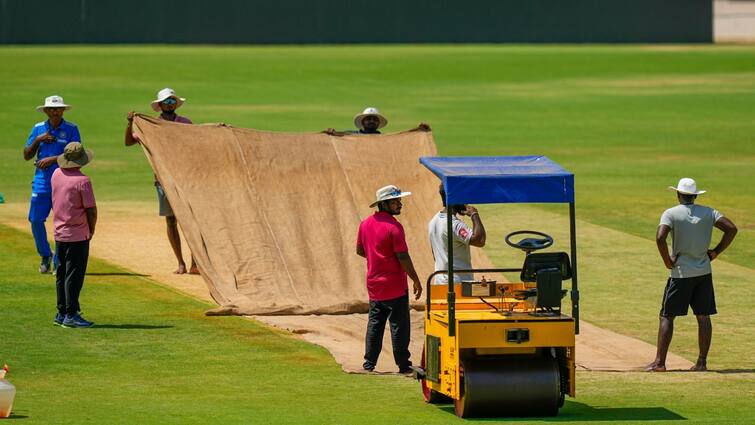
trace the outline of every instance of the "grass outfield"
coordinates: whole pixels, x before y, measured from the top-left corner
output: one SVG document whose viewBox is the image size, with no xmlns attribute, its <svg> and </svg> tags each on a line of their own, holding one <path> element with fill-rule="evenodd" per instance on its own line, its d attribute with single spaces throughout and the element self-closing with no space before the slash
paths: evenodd
<svg viewBox="0 0 755 425">
<path fill-rule="evenodd" d="M 366 105 L 377 105 L 390 119 L 388 130 L 399 131 L 423 121 L 432 124 L 441 155 L 487 155 L 546 154 L 577 175 L 577 204 L 581 218 L 648 239 L 652 237 L 661 212 L 675 201 L 663 189 L 683 176 L 693 176 L 709 193 L 702 198 L 733 218 L 741 229 L 736 246 L 721 258 L 747 266 L 755 265 L 755 166 L 755 119 L 755 47 L 751 46 L 489 46 L 309 47 L 1 47 L 0 52 L 0 132 L 3 136 L 0 154 L 6 159 L 0 171 L 0 189 L 9 201 L 27 201 L 32 167 L 21 159 L 21 149 L 33 124 L 45 117 L 33 110 L 47 94 L 58 93 L 75 107 L 65 116 L 79 125 L 83 139 L 99 156 L 90 169 L 101 200 L 152 199 L 151 173 L 140 149 L 121 146 L 127 110 L 150 112 L 149 105 L 159 87 L 171 86 L 189 100 L 180 111 L 197 122 L 224 122 L 238 126 L 281 131 L 318 131 L 328 127 L 352 128 L 351 118 Z"/>
<path fill-rule="evenodd" d="M 716 267 L 720 314 L 715 318 L 711 366 L 731 373 L 649 375 L 580 373 L 577 402 L 568 402 L 557 421 L 687 420 L 704 423 L 747 423 L 752 411 L 755 334 L 749 303 L 754 295 L 755 225 L 751 211 L 755 205 L 755 119 L 755 46 L 609 46 L 243 47 L 107 47 L 0 47 L 0 156 L 0 190 L 8 202 L 27 202 L 33 167 L 20 154 L 31 126 L 45 117 L 33 110 L 47 94 L 60 94 L 75 107 L 65 116 L 80 126 L 84 142 L 98 154 L 90 169 L 99 201 L 153 200 L 152 175 L 140 149 L 122 147 L 126 110 L 146 111 L 157 90 L 169 84 L 189 99 L 181 112 L 197 122 L 221 122 L 244 127 L 285 131 L 318 131 L 327 127 L 350 128 L 353 115 L 366 105 L 379 106 L 390 120 L 388 130 L 399 131 L 423 121 L 432 124 L 441 155 L 546 154 L 576 174 L 578 216 L 589 224 L 580 228 L 583 319 L 652 342 L 664 272 L 652 241 L 660 212 L 674 203 L 674 196 L 663 189 L 682 176 L 692 176 L 708 191 L 700 201 L 714 205 L 738 224 L 741 232 Z M 54 293 L 49 277 L 32 274 L 17 264 L 35 264 L 31 238 L 3 228 L 0 232 L 0 294 L 3 324 L 0 328 L 0 361 L 11 362 L 13 382 L 21 387 L 16 413 L 38 423 L 110 423 L 122 420 L 131 400 L 138 400 L 134 413 L 156 423 L 217 421 L 244 422 L 263 417 L 272 422 L 353 423 L 443 423 L 455 420 L 447 410 L 421 404 L 415 384 L 398 378 L 344 376 L 324 351 L 239 318 L 204 318 L 204 306 L 140 277 L 112 275 L 123 271 L 95 261 L 88 280 L 83 300 L 87 315 L 101 323 L 136 327 L 95 329 L 75 339 L 50 325 Z M 522 259 L 500 243 L 501 233 L 517 229 L 534 215 L 563 221 L 563 210 L 540 206 L 521 209 L 493 207 L 484 211 L 498 231 L 488 250 L 498 263 Z M 678 326 L 672 350 L 694 360 L 695 325 L 687 319 Z M 74 362 L 62 362 L 56 348 L 68 342 L 78 354 Z M 59 388 L 72 379 L 74 400 L 57 399 Z M 199 387 L 204 381 L 211 384 L 211 392 Z"/>
<path fill-rule="evenodd" d="M 92 260 L 81 300 L 85 314 L 99 325 L 90 329 L 65 329 L 51 325 L 54 312 L 54 286 L 51 276 L 31 275 L 17 265 L 35 262 L 36 254 L 28 244 L 28 235 L 0 225 L 0 296 L 3 301 L 0 359 L 12 365 L 8 379 L 18 387 L 13 417 L 29 424 L 107 424 L 111 423 L 198 424 L 212 423 L 409 424 L 475 423 L 454 417 L 451 405 L 432 406 L 422 402 L 417 382 L 398 376 L 345 375 L 324 349 L 240 317 L 207 317 L 202 314 L 207 305 L 149 280 L 103 262 Z M 753 411 L 748 401 L 755 390 L 752 374 L 725 373 L 681 374 L 578 373 L 578 399 L 567 401 L 558 418 L 534 418 L 478 421 L 486 423 L 518 422 L 535 423 L 561 422 L 656 423 L 749 423 Z"/>
</svg>

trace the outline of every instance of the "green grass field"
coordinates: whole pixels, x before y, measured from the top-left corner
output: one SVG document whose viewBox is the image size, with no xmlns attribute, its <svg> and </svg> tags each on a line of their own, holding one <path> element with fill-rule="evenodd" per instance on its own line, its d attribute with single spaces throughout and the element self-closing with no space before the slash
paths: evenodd
<svg viewBox="0 0 755 425">
<path fill-rule="evenodd" d="M 755 294 L 755 225 L 751 211 L 755 205 L 755 46 L 566 46 L 118 47 L 0 47 L 0 157 L 0 190 L 8 202 L 27 203 L 33 166 L 22 160 L 21 151 L 32 125 L 45 117 L 33 110 L 49 94 L 60 94 L 74 107 L 65 117 L 79 125 L 85 143 L 98 154 L 89 171 L 100 201 L 152 200 L 151 173 L 140 149 L 122 147 L 126 111 L 147 112 L 157 90 L 170 85 L 188 100 L 181 112 L 197 122 L 224 122 L 236 126 L 283 131 L 319 131 L 328 127 L 351 128 L 351 117 L 367 105 L 380 107 L 390 121 L 388 131 L 407 129 L 422 121 L 430 123 L 441 155 L 545 154 L 576 173 L 581 252 L 582 317 L 601 326 L 653 342 L 664 271 L 651 243 L 660 213 L 676 201 L 665 188 L 684 176 L 696 177 L 701 188 L 709 190 L 699 201 L 716 207 L 740 226 L 738 238 L 715 267 L 720 314 L 714 320 L 714 342 L 709 362 L 723 373 L 647 375 L 643 374 L 579 373 L 577 400 L 568 401 L 559 418 L 543 420 L 573 422 L 687 421 L 697 423 L 749 423 L 753 415 L 755 330 L 749 306 Z M 50 325 L 54 294 L 51 278 L 34 274 L 35 257 L 31 237 L 2 227 L 0 231 L 1 300 L 0 359 L 12 365 L 11 380 L 20 387 L 15 413 L 29 423 L 445 423 L 457 421 L 447 406 L 439 408 L 421 403 L 416 384 L 404 378 L 344 375 L 325 351 L 240 318 L 205 318 L 202 313 L 206 306 L 145 279 L 95 260 L 83 298 L 87 315 L 109 327 L 70 333 Z M 484 210 L 501 236 L 536 215 L 562 221 L 564 210 L 540 206 L 523 208 L 494 207 Z M 672 350 L 692 360 L 696 356 L 694 320 L 679 320 Z M 487 250 L 497 262 L 520 261 L 495 239 Z"/>
</svg>

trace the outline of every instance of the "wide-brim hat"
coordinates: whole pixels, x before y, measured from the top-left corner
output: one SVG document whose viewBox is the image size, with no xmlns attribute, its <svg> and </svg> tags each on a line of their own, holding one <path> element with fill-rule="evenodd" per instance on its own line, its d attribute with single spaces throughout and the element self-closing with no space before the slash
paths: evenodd
<svg viewBox="0 0 755 425">
<path fill-rule="evenodd" d="M 35 108 L 39 112 L 44 112 L 44 108 L 63 108 L 66 110 L 72 109 L 72 106 L 66 104 L 61 96 L 55 95 L 51 95 L 53 96 L 46 97 L 44 104 Z"/>
<path fill-rule="evenodd" d="M 62 154 L 58 156 L 57 162 L 60 168 L 76 168 L 81 167 L 92 161 L 94 155 L 91 150 L 86 150 L 80 142 L 73 142 L 66 145 Z"/>
<path fill-rule="evenodd" d="M 370 204 L 370 209 L 374 207 L 380 202 L 392 199 L 400 198 L 405 197 L 411 195 L 411 192 L 403 192 L 397 187 L 393 185 L 389 185 L 381 188 L 376 191 L 376 201 Z"/>
<path fill-rule="evenodd" d="M 158 92 L 157 97 L 151 104 L 152 109 L 157 112 L 161 111 L 160 103 L 169 98 L 173 98 L 177 101 L 176 108 L 177 109 L 184 103 L 186 99 L 178 97 L 173 89 L 169 88 L 164 88 Z"/>
<path fill-rule="evenodd" d="M 354 121 L 355 126 L 359 129 L 363 129 L 362 121 L 365 117 L 370 116 L 376 116 L 379 120 L 378 129 L 386 126 L 388 121 L 385 117 L 381 115 L 378 109 L 373 107 L 367 107 L 362 113 L 355 116 Z"/>
<path fill-rule="evenodd" d="M 668 189 L 676 191 L 676 192 L 688 195 L 697 195 L 702 194 L 707 192 L 703 190 L 698 191 L 697 189 L 695 180 L 690 178 L 683 178 L 679 180 L 677 187 L 669 186 Z"/>
</svg>

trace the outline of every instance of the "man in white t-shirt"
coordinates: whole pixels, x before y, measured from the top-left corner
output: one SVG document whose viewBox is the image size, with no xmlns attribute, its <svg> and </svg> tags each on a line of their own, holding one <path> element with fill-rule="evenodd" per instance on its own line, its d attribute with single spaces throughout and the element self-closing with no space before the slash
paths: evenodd
<svg viewBox="0 0 755 425">
<path fill-rule="evenodd" d="M 476 208 L 468 205 L 452 205 L 450 208 L 452 212 L 453 242 L 453 266 L 455 270 L 472 269 L 470 246 L 484 247 L 486 239 L 486 232 Z M 435 271 L 448 270 L 447 225 L 447 215 L 446 196 L 442 183 L 439 192 L 444 208 L 435 215 L 430 221 L 428 227 L 429 238 L 435 261 Z M 454 273 L 454 282 L 473 279 L 472 273 Z M 447 274 L 437 275 L 433 284 L 448 284 Z M 465 215 L 471 218 L 473 225 L 472 230 L 456 215 Z"/>
<path fill-rule="evenodd" d="M 668 187 L 677 192 L 678 205 L 667 210 L 662 214 L 656 237 L 657 246 L 661 257 L 665 265 L 671 272 L 665 288 L 661 309 L 656 358 L 645 370 L 660 372 L 666 370 L 665 362 L 667 353 L 673 334 L 673 322 L 675 317 L 687 315 L 690 305 L 698 321 L 699 356 L 691 371 L 707 371 L 707 356 L 712 336 L 712 328 L 710 316 L 717 313 L 713 287 L 711 261 L 718 257 L 732 242 L 737 232 L 735 224 L 711 207 L 693 204 L 698 195 L 706 192 L 697 190 L 695 180 L 688 178 L 682 178 L 676 187 Z M 725 233 L 715 248 L 709 250 L 714 226 Z M 670 232 L 672 236 L 672 254 L 670 254 L 666 240 Z"/>
</svg>

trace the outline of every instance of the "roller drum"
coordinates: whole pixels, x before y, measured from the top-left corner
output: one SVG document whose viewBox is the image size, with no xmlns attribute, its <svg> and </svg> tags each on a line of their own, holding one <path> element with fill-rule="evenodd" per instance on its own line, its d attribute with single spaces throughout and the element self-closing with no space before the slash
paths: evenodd
<svg viewBox="0 0 755 425">
<path fill-rule="evenodd" d="M 508 357 L 478 357 L 467 359 L 462 362 L 463 372 L 463 393 L 461 399 L 455 401 L 457 415 L 464 417 L 480 416 L 493 417 L 518 416 L 555 416 L 558 412 L 560 397 L 560 372 L 556 359 L 542 356 L 536 357 Z"/>
</svg>

